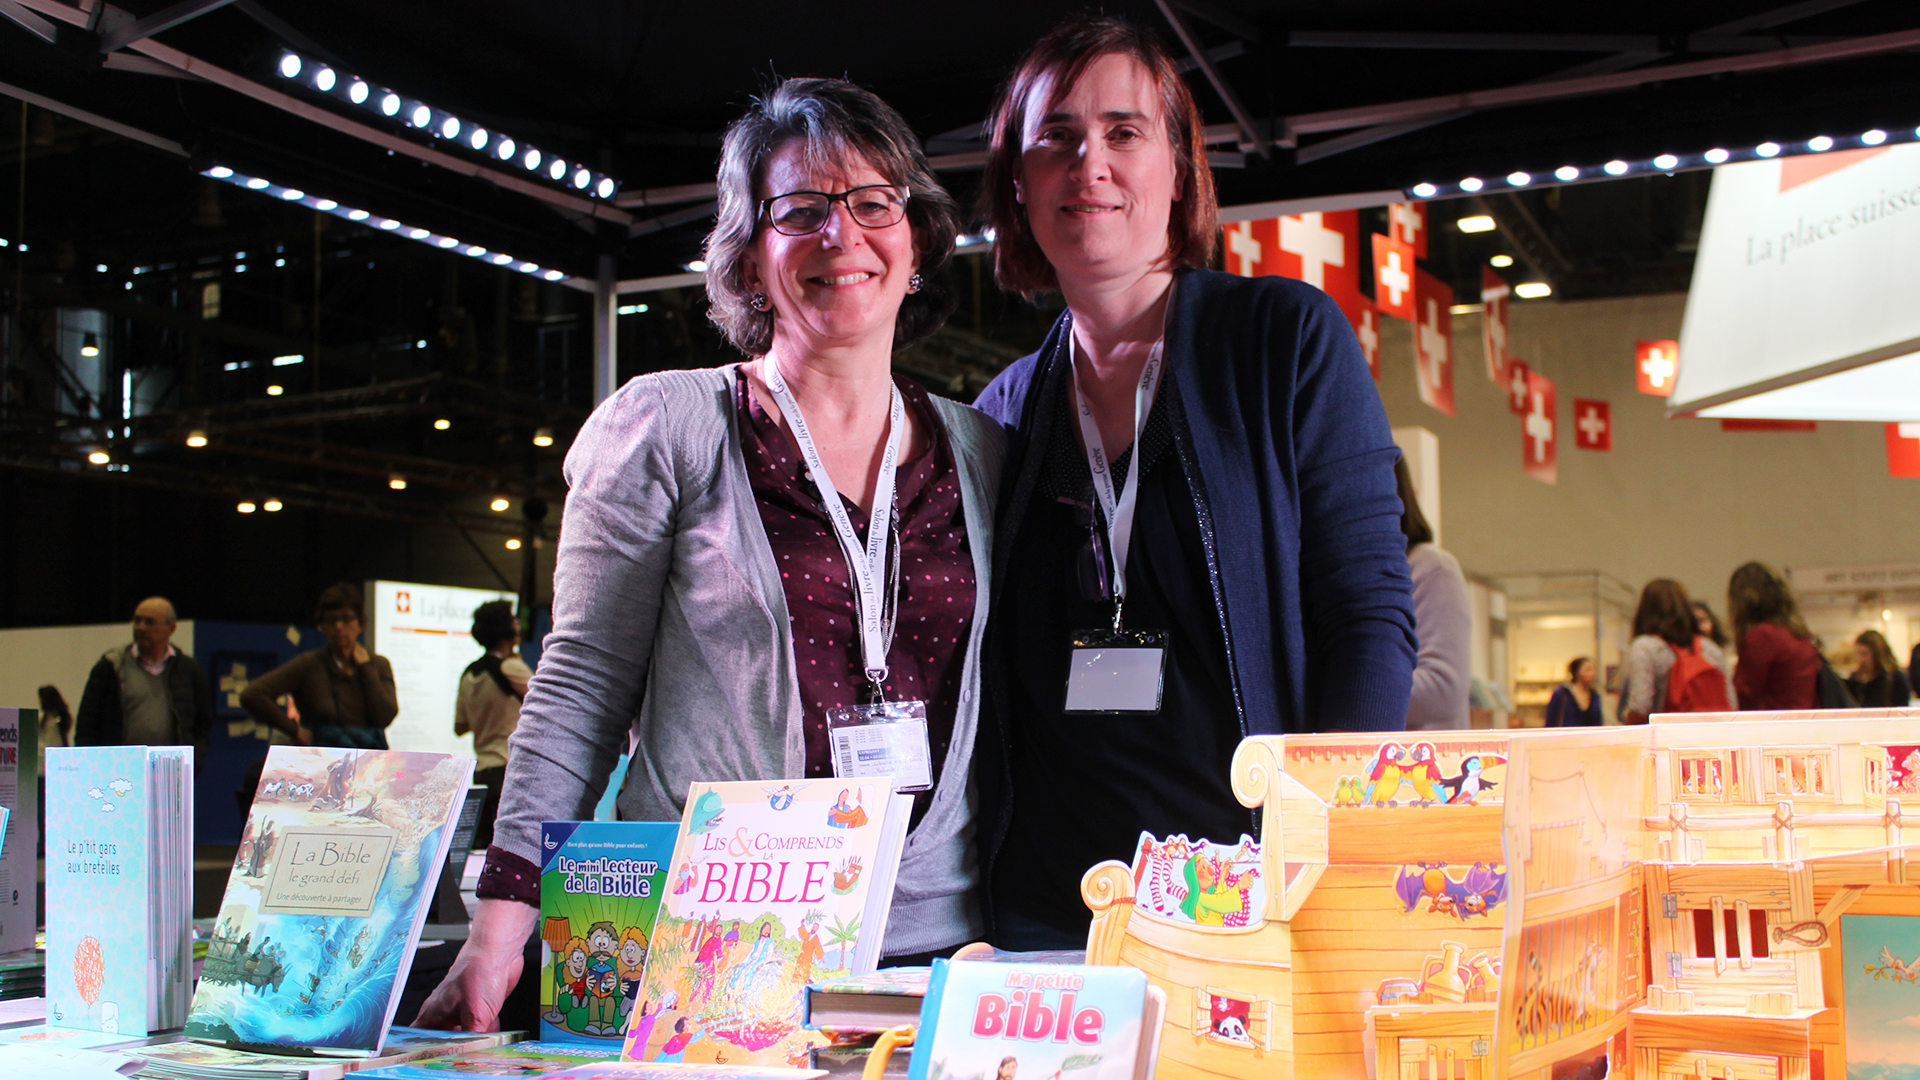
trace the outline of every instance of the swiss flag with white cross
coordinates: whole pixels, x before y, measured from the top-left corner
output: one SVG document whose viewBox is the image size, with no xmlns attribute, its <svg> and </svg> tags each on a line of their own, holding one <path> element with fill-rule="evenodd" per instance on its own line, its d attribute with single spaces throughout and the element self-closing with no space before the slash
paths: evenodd
<svg viewBox="0 0 1920 1080">
<path fill-rule="evenodd" d="M 1489 268 L 1483 267 L 1481 297 L 1483 304 L 1482 337 L 1488 376 L 1496 386 L 1505 386 L 1509 338 L 1508 306 L 1511 290 L 1506 281 Z"/>
<path fill-rule="evenodd" d="M 1413 250 L 1414 255 L 1419 258 L 1427 258 L 1429 254 L 1427 204 L 1423 202 L 1393 203 L 1388 205 L 1389 234 L 1395 238 L 1406 242 Z"/>
<path fill-rule="evenodd" d="M 1416 322 L 1414 295 L 1415 254 L 1412 247 L 1404 241 L 1382 234 L 1373 234 L 1372 239 L 1374 298 L 1375 308 L 1381 314 Z"/>
<path fill-rule="evenodd" d="M 1350 298 L 1350 303 L 1342 303 L 1342 310 L 1348 317 L 1369 367 L 1373 379 L 1377 384 L 1382 378 L 1380 355 L 1380 330 L 1378 317 L 1372 303 L 1362 296 L 1356 294 Z"/>
<path fill-rule="evenodd" d="M 1573 411 L 1576 448 L 1589 450 L 1608 451 L 1612 450 L 1612 434 L 1609 401 L 1575 398 L 1573 402 Z"/>
<path fill-rule="evenodd" d="M 1885 435 L 1889 474 L 1894 477 L 1920 477 L 1920 422 L 1885 423 Z"/>
<path fill-rule="evenodd" d="M 1507 368 L 1507 382 L 1505 387 L 1511 412 L 1517 415 L 1524 415 L 1529 409 L 1528 382 L 1530 367 L 1525 362 L 1515 358 L 1509 357 Z"/>
<path fill-rule="evenodd" d="M 1278 251 L 1277 224 L 1276 219 L 1264 219 L 1256 221 L 1242 221 L 1229 224 L 1224 229 L 1225 253 L 1225 266 L 1228 271 L 1244 277 L 1266 276 L 1276 273 L 1273 257 Z"/>
<path fill-rule="evenodd" d="M 1528 401 L 1528 409 L 1522 418 L 1523 468 L 1527 475 L 1548 484 L 1557 484 L 1557 440 L 1558 436 L 1554 382 L 1538 372 L 1529 372 L 1526 377 Z"/>
<path fill-rule="evenodd" d="M 1638 392 L 1654 396 L 1668 397 L 1672 394 L 1677 373 L 1678 343 L 1672 340 L 1639 340 L 1636 345 L 1635 367 Z"/>
<path fill-rule="evenodd" d="M 1421 401 L 1451 416 L 1455 416 L 1454 377 L 1451 349 L 1451 321 L 1452 289 L 1430 273 L 1419 269 L 1415 281 L 1415 309 L 1418 317 L 1414 329 L 1417 374 Z"/>
</svg>

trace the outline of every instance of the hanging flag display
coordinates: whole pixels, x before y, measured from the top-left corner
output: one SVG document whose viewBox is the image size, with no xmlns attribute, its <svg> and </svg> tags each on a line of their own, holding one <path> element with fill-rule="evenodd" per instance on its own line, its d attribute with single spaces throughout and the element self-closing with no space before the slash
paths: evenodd
<svg viewBox="0 0 1920 1080">
<path fill-rule="evenodd" d="M 1809 432 L 1817 430 L 1817 421 L 1758 419 L 1724 418 L 1720 422 L 1722 431 L 1745 431 L 1749 432 L 1768 431 L 1781 431 Z"/>
<path fill-rule="evenodd" d="M 1599 451 L 1610 451 L 1612 447 L 1612 434 L 1609 402 L 1600 400 L 1575 398 L 1573 402 L 1573 418 L 1576 448 Z"/>
<path fill-rule="evenodd" d="M 1637 342 L 1635 364 L 1637 387 L 1640 393 L 1667 398 L 1672 395 L 1678 368 L 1678 342 L 1673 340 L 1642 340 Z"/>
<path fill-rule="evenodd" d="M 1253 277 L 1274 274 L 1278 271 L 1271 268 L 1271 255 L 1277 251 L 1277 219 L 1263 219 L 1256 221 L 1242 221 L 1229 224 L 1224 228 L 1225 254 L 1225 266 L 1228 271 L 1244 277 Z"/>
<path fill-rule="evenodd" d="M 1427 219 L 1427 204 L 1422 202 L 1388 204 L 1389 235 L 1408 244 L 1417 258 L 1427 258 L 1429 254 Z"/>
<path fill-rule="evenodd" d="M 1451 349 L 1451 321 L 1452 289 L 1426 270 L 1417 270 L 1415 277 L 1415 306 L 1417 318 L 1413 333 L 1421 401 L 1451 416 L 1455 416 L 1454 383 Z"/>
<path fill-rule="evenodd" d="M 1481 297 L 1483 305 L 1482 338 L 1486 359 L 1488 377 L 1497 386 L 1505 387 L 1507 378 L 1506 366 L 1508 361 L 1508 309 L 1511 290 L 1507 283 L 1490 268 L 1483 267 Z"/>
<path fill-rule="evenodd" d="M 1530 368 L 1524 361 L 1509 357 L 1507 368 L 1507 376 L 1506 391 L 1508 396 L 1510 411 L 1517 415 L 1524 415 L 1528 410 L 1530 402 L 1528 395 L 1528 379 L 1530 375 Z"/>
<path fill-rule="evenodd" d="M 1920 477 L 1920 422 L 1885 423 L 1885 436 L 1889 474 L 1894 477 Z"/>
<path fill-rule="evenodd" d="M 1372 302 L 1356 293 L 1351 299 L 1351 303 L 1342 303 L 1342 308 L 1351 323 L 1369 367 L 1373 380 L 1377 383 L 1381 381 L 1380 342 L 1378 318 Z"/>
<path fill-rule="evenodd" d="M 1528 408 L 1522 422 L 1523 441 L 1523 468 L 1527 475 L 1548 484 L 1557 484 L 1557 432 L 1555 390 L 1554 382 L 1538 372 L 1529 372 L 1526 376 Z"/>
<path fill-rule="evenodd" d="M 1413 278 L 1415 269 L 1414 249 L 1404 241 L 1382 234 L 1373 234 L 1372 249 L 1374 273 L 1374 304 L 1380 314 L 1415 322 Z"/>
<path fill-rule="evenodd" d="M 1349 299 L 1359 296 L 1359 226 L 1357 209 L 1332 212 L 1314 212 L 1280 217 L 1277 223 L 1277 254 L 1271 261 L 1271 272 L 1303 281 L 1325 291 L 1345 307 Z"/>
</svg>

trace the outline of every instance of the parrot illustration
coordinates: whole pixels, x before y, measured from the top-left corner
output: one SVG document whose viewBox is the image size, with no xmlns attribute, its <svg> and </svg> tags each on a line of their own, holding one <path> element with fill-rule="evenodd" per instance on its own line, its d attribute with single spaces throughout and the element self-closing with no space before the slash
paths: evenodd
<svg viewBox="0 0 1920 1080">
<path fill-rule="evenodd" d="M 1370 801 L 1375 805 L 1397 805 L 1395 798 L 1402 781 L 1402 768 L 1401 763 L 1404 751 L 1398 743 L 1388 742 L 1381 746 L 1371 765 L 1366 783 L 1361 795 L 1362 803 Z"/>
<path fill-rule="evenodd" d="M 1418 805 L 1427 806 L 1444 801 L 1441 792 L 1443 777 L 1437 762 L 1437 749 L 1432 742 L 1420 742 L 1413 747 L 1411 764 L 1402 767 L 1403 778 L 1414 786 Z"/>
<path fill-rule="evenodd" d="M 1333 804 L 1340 807 L 1351 805 L 1356 801 L 1353 797 L 1354 778 L 1347 776 L 1339 778 Z"/>
</svg>

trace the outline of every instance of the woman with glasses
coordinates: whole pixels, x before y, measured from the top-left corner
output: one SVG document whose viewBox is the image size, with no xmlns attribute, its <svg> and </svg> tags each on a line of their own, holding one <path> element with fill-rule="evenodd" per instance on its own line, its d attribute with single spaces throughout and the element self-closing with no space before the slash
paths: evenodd
<svg viewBox="0 0 1920 1080">
<path fill-rule="evenodd" d="M 1085 17 L 1050 32 L 1019 62 L 994 111 L 982 197 L 996 236 L 996 275 L 1002 286 L 1030 297 L 1059 289 L 1068 307 L 1038 352 L 1013 364 L 975 403 L 1012 431 L 996 557 L 987 716 L 980 739 L 981 830 L 995 943 L 1014 950 L 1082 947 L 1090 917 L 1078 887 L 1088 866 L 1132 855 L 1142 831 L 1232 844 L 1255 823 L 1230 790 L 1229 763 L 1248 734 L 1402 728 L 1407 718 L 1415 650 L 1409 576 L 1389 428 L 1356 339 L 1337 307 L 1319 290 L 1281 278 L 1245 279 L 1207 271 L 1219 230 L 1201 123 L 1190 93 L 1162 47 L 1143 29 L 1119 19 Z"/>
<path fill-rule="evenodd" d="M 399 712 L 394 674 L 387 658 L 371 653 L 359 640 L 364 624 L 363 598 L 359 586 L 342 581 L 325 589 L 316 604 L 315 620 L 327 642 L 323 648 L 305 653 L 248 683 L 239 700 L 257 722 L 281 731 L 297 744 L 387 750 L 386 731 Z M 290 697 L 298 714 L 297 720 L 274 703 L 283 695 Z"/>
<path fill-rule="evenodd" d="M 889 963 L 916 962 L 981 934 L 968 776 L 974 741 L 993 514 L 1004 437 L 992 420 L 891 375 L 891 353 L 934 332 L 955 302 L 942 279 L 960 222 L 905 121 L 873 94 L 840 80 L 789 79 L 730 128 L 723 142 L 717 219 L 704 252 L 712 319 L 750 360 L 710 370 L 665 372 L 634 379 L 593 413 L 567 457 L 568 497 L 555 574 L 554 622 L 513 736 L 495 838 L 481 881 L 474 933 L 418 1023 L 490 1030 L 538 916 L 539 822 L 588 816 L 620 751 L 634 749 L 618 808 L 623 819 L 677 820 L 690 782 L 836 776 L 826 711 L 884 701 L 924 711 L 924 735 L 904 752 L 923 761 L 931 782 L 918 794 L 883 945 Z"/>
</svg>

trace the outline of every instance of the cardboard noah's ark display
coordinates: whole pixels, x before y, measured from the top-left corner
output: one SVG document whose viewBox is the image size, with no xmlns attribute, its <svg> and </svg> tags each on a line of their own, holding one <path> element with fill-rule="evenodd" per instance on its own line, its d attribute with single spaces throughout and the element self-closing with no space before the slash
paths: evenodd
<svg viewBox="0 0 1920 1080">
<path fill-rule="evenodd" d="M 1262 808 L 1261 838 L 1143 837 L 1132 866 L 1105 862 L 1087 871 L 1082 894 L 1094 913 L 1087 961 L 1138 966 L 1169 995 L 1158 1073 L 1164 1079 L 1269 1077 L 1593 1080 L 1607 1075 L 1645 1080 L 1920 1080 L 1920 797 L 1920 710 L 1692 715 L 1644 727 L 1247 738 L 1233 758 L 1233 789 L 1245 805 Z"/>
</svg>

